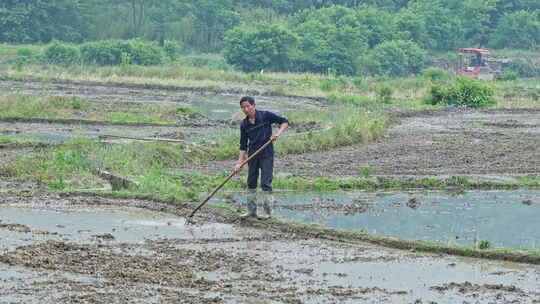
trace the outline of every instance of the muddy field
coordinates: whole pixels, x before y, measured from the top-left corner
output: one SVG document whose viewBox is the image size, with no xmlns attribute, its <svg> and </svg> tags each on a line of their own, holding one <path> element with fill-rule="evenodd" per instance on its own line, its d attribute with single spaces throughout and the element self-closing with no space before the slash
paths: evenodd
<svg viewBox="0 0 540 304">
<path fill-rule="evenodd" d="M 0 303 L 540 303 L 540 270 L 539 266 L 444 256 L 389 249 L 358 241 L 333 239 L 304 229 L 289 230 L 286 225 L 256 220 L 239 221 L 236 215 L 205 207 L 196 216 L 196 226 L 185 225 L 185 217 L 194 206 L 170 205 L 146 200 L 77 196 L 57 196 L 39 192 L 31 196 L 9 194 L 8 190 L 36 190 L 34 186 L 17 181 L 1 181 L 3 195 L 0 203 Z M 397 114 L 387 135 L 376 143 L 346 147 L 331 151 L 279 157 L 276 161 L 277 176 L 306 176 L 349 177 L 359 176 L 361 167 L 369 164 L 375 176 L 408 177 L 464 175 L 507 180 L 519 176 L 538 177 L 540 161 L 540 111 L 524 110 L 475 110 L 448 109 L 411 115 Z M 169 90 L 125 87 L 4 82 L 0 86 L 3 92 L 18 90 L 27 93 L 74 95 L 100 102 L 113 98 L 124 102 L 176 102 L 189 105 L 190 96 L 216 92 L 191 92 L 184 100 Z M 43 137 L 62 129 L 84 128 L 83 136 L 89 128 L 103 129 L 108 126 L 31 121 L 3 121 L 0 129 L 22 135 L 33 132 Z M 112 126 L 116 130 L 161 137 L 178 132 L 199 132 L 195 123 L 190 130 L 169 129 L 156 131 L 153 126 Z M 177 169 L 215 175 L 232 169 L 233 160 L 194 165 Z M 262 105 L 294 108 L 300 101 L 317 107 L 319 102 L 310 99 L 278 98 L 282 104 L 273 103 L 273 97 L 261 97 Z M 2 147 L 0 151 L 4 162 L 16 154 L 28 151 Z M 243 94 L 229 93 L 231 107 Z M 219 125 L 206 125 L 199 128 L 214 129 Z M 221 118 L 209 118 L 211 124 Z"/>
<path fill-rule="evenodd" d="M 292 175 L 310 177 L 322 176 L 327 177 L 361 177 L 361 167 L 367 165 L 372 168 L 373 176 L 384 176 L 396 178 L 431 176 L 437 177 L 464 176 L 503 179 L 526 176 L 537 177 L 540 171 L 540 110 L 500 110 L 446 109 L 439 111 L 432 111 L 414 115 L 399 115 L 385 137 L 373 144 L 348 146 L 329 151 L 279 157 L 276 162 L 276 171 L 283 176 Z M 203 166 L 194 166 L 187 169 L 207 173 L 229 170 L 233 163 L 224 161 L 208 163 Z"/>
<path fill-rule="evenodd" d="M 4 218 L 0 223 L 1 244 L 0 303 L 535 303 L 540 300 L 539 286 L 540 268 L 534 266 L 432 255 L 409 251 L 392 250 L 360 242 L 332 240 L 314 236 L 308 231 L 299 230 L 289 231 L 274 224 L 254 220 L 239 222 L 236 217 L 205 208 L 196 218 L 196 226 L 186 226 L 182 220 L 191 209 L 184 206 L 172 206 L 150 201 L 91 197 L 41 195 L 27 198 L 3 197 L 0 207 L 4 214 L 14 209 L 23 209 L 27 212 L 43 210 L 51 210 L 64 216 L 56 222 L 48 223 L 49 229 L 44 229 L 43 219 L 35 219 L 32 223 L 22 224 L 8 221 Z M 152 222 L 142 221 L 140 225 L 154 225 L 155 233 L 141 241 L 125 240 L 119 230 L 133 229 L 137 234 L 137 226 L 118 223 L 107 234 L 97 226 L 91 229 L 79 229 L 82 223 L 68 219 L 84 212 L 129 212 L 132 218 L 139 208 L 166 214 L 167 218 L 154 216 Z M 162 237 L 159 233 L 174 224 L 177 228 L 175 237 Z"/>
</svg>

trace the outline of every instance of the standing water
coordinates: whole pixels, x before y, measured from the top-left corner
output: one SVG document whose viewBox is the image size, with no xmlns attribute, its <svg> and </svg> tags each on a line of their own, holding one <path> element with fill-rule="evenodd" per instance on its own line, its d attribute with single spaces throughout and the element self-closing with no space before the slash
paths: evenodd
<svg viewBox="0 0 540 304">
<path fill-rule="evenodd" d="M 350 193 L 340 194 L 275 194 L 277 205 L 273 214 L 277 217 L 296 222 L 315 223 L 334 228 L 354 230 L 362 229 L 369 233 L 399 237 L 409 239 L 434 241 L 452 245 L 462 245 L 469 246 L 477 244 L 483 240 L 489 240 L 492 247 L 525 248 L 540 249 L 540 231 L 537 226 L 540 215 L 540 191 L 519 190 L 515 191 L 478 191 L 455 194 L 439 192 Z"/>
</svg>

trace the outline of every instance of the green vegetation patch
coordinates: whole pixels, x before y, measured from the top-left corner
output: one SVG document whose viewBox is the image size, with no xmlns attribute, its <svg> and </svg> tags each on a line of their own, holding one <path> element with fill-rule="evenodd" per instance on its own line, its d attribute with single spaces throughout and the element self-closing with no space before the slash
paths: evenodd
<svg viewBox="0 0 540 304">
<path fill-rule="evenodd" d="M 480 108 L 495 105 L 496 101 L 494 97 L 495 92 L 492 86 L 469 77 L 459 77 L 451 86 L 447 87 L 438 85 L 434 85 L 431 87 L 430 94 L 426 97 L 425 102 L 433 105 L 440 104 L 445 105 L 464 106 L 474 108 Z"/>
<path fill-rule="evenodd" d="M 370 142 L 380 137 L 386 129 L 388 118 L 381 114 L 371 113 L 358 107 L 350 106 L 343 107 L 334 107 L 329 110 L 317 114 L 320 119 L 336 122 L 330 129 L 314 130 L 303 133 L 289 133 L 276 142 L 276 153 L 279 155 L 303 153 L 307 152 L 328 150 L 334 148 L 353 144 Z M 213 147 L 213 153 L 219 159 L 230 159 L 238 154 L 239 131 L 231 131 L 223 135 L 219 143 Z"/>
<path fill-rule="evenodd" d="M 189 162 L 199 161 L 207 155 L 195 146 L 181 143 L 137 142 L 125 144 L 109 144 L 87 139 L 75 139 L 61 146 L 39 150 L 35 152 L 19 156 L 9 163 L 0 164 L 0 175 L 25 178 L 47 186 L 53 190 L 70 190 L 84 188 L 102 188 L 106 182 L 98 178 L 97 170 L 105 170 L 139 181 L 141 185 L 131 190 L 137 193 L 156 193 L 162 196 L 173 196 L 185 199 L 192 199 L 197 188 L 192 188 L 193 184 L 187 185 L 177 178 L 168 176 L 163 173 L 164 168 L 174 167 Z M 214 185 L 208 181 L 209 186 Z"/>
<path fill-rule="evenodd" d="M 60 119 L 70 119 L 119 123 L 144 123 L 160 125 L 173 125 L 178 115 L 184 115 L 197 113 L 197 111 L 190 108 L 184 107 L 179 108 L 171 105 L 131 105 L 124 103 L 117 102 L 101 103 L 97 104 L 77 97 L 49 96 L 37 96 L 29 95 L 15 94 L 13 95 L 0 95 L 0 117 L 21 118 Z"/>
<path fill-rule="evenodd" d="M 12 146 L 16 147 L 33 146 L 40 145 L 42 144 L 38 142 L 31 139 L 27 139 L 18 137 L 13 135 L 0 135 L 0 146 Z"/>
</svg>

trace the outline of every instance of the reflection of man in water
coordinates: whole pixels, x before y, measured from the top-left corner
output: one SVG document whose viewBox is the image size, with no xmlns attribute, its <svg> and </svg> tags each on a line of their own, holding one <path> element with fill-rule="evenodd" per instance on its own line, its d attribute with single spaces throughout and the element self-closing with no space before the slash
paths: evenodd
<svg viewBox="0 0 540 304">
<path fill-rule="evenodd" d="M 238 160 L 234 170 L 238 172 L 243 168 L 239 165 L 249 156 L 270 140 L 276 141 L 288 127 L 288 119 L 268 111 L 262 111 L 256 110 L 255 100 L 250 96 L 241 97 L 240 104 L 241 109 L 246 116 L 242 121 L 240 127 L 240 150 Z M 272 184 L 274 153 L 273 142 L 247 163 L 249 167 L 247 181 L 248 187 L 247 206 L 248 212 L 241 217 L 257 217 L 256 190 L 258 181 L 259 173 L 261 174 L 261 187 L 264 193 L 263 207 L 267 217 L 271 217 L 271 206 L 274 201 L 272 194 Z M 272 124 L 278 123 L 281 126 L 274 136 L 272 134 Z"/>
</svg>

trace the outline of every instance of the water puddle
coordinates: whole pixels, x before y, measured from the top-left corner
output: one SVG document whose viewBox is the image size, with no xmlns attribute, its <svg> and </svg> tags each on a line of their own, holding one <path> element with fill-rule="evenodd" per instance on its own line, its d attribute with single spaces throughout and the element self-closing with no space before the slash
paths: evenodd
<svg viewBox="0 0 540 304">
<path fill-rule="evenodd" d="M 231 225 L 213 223 L 200 226 L 185 226 L 185 218 L 134 208 L 74 211 L 68 211 L 48 210 L 32 208 L 0 207 L 0 251 L 7 251 L 12 250 L 18 246 L 32 244 L 36 241 L 54 240 L 70 242 L 85 243 L 99 241 L 108 241 L 138 243 L 148 239 L 158 239 L 169 238 L 190 239 L 232 237 L 238 235 Z"/>
<path fill-rule="evenodd" d="M 400 237 L 410 239 L 435 241 L 449 244 L 470 246 L 489 239 L 492 247 L 500 247 L 540 249 L 540 232 L 537 228 L 537 222 L 540 217 L 540 191 L 516 190 L 518 191 L 476 191 L 457 194 L 438 192 L 382 193 L 305 194 L 275 193 L 275 197 L 278 202 L 274 212 L 277 217 L 296 222 L 315 223 L 330 227 L 353 230 L 362 229 L 370 233 Z"/>
</svg>

